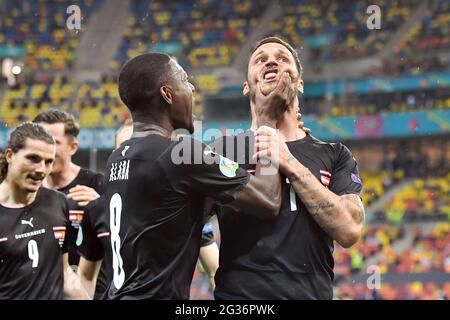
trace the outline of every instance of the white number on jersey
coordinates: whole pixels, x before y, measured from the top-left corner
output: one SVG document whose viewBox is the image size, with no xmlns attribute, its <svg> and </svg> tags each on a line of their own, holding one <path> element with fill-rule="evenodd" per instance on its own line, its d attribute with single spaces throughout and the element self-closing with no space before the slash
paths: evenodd
<svg viewBox="0 0 450 320">
<path fill-rule="evenodd" d="M 111 239 L 111 243 L 113 254 L 113 281 L 114 285 L 118 290 L 123 285 L 125 278 L 125 274 L 123 268 L 123 263 L 122 258 L 120 254 L 121 240 L 119 235 L 121 219 L 122 205 L 122 201 L 121 196 L 116 192 L 112 197 L 110 203 L 110 217 Z"/>
<path fill-rule="evenodd" d="M 292 185 L 291 186 L 290 183 L 290 182 L 287 177 L 285 182 L 290 185 L 290 197 L 290 203 L 291 211 L 297 211 L 296 196 L 296 194 L 294 189 Z"/>
<path fill-rule="evenodd" d="M 32 268 L 36 268 L 38 266 L 39 260 L 39 255 L 37 243 L 35 240 L 30 240 L 28 243 L 28 255 L 29 257 L 32 261 Z"/>
</svg>

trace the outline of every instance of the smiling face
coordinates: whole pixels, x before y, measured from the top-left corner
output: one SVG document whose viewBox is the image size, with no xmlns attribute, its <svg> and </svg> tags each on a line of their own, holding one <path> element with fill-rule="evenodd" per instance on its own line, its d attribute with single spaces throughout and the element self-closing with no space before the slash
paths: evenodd
<svg viewBox="0 0 450 320">
<path fill-rule="evenodd" d="M 257 87 L 259 85 L 263 94 L 267 95 L 274 90 L 281 78 L 281 76 L 284 72 L 288 72 L 292 80 L 292 84 L 298 91 L 303 92 L 303 80 L 301 80 L 294 56 L 285 46 L 280 43 L 274 42 L 268 42 L 258 47 L 251 56 L 248 65 L 247 80 L 244 84 L 244 95 L 252 94 Z"/>
<path fill-rule="evenodd" d="M 55 159 L 55 145 L 39 140 L 27 138 L 23 147 L 15 153 L 10 148 L 6 149 L 5 153 L 8 164 L 8 168 L 7 179 L 17 185 L 22 190 L 29 192 L 36 192 L 42 184 L 43 180 L 45 179 L 52 169 L 52 166 Z"/>
<path fill-rule="evenodd" d="M 52 171 L 54 173 L 59 173 L 63 171 L 71 162 L 72 157 L 76 152 L 78 148 L 78 144 L 75 138 L 67 136 L 65 132 L 65 127 L 64 123 L 55 123 L 51 124 L 47 123 L 40 123 L 53 137 L 56 143 L 56 157 L 54 165 Z"/>
</svg>

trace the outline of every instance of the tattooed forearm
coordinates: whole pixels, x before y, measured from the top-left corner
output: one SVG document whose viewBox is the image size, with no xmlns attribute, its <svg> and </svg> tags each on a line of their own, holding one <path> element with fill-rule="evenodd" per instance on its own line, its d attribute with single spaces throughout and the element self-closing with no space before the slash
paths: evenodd
<svg viewBox="0 0 450 320">
<path fill-rule="evenodd" d="M 358 195 L 352 194 L 348 194 L 350 195 L 345 195 L 341 198 L 343 199 L 351 201 L 351 204 L 353 204 L 353 207 L 351 211 L 351 215 L 353 220 L 356 224 L 360 224 L 363 223 L 365 216 L 365 212 L 364 207 Z"/>
<path fill-rule="evenodd" d="M 328 201 L 324 202 L 318 203 L 311 203 L 305 202 L 304 204 L 305 206 L 312 215 L 316 215 L 319 214 L 319 211 L 324 210 L 326 210 L 334 207 L 334 204 Z"/>
<path fill-rule="evenodd" d="M 360 198 L 355 194 L 351 194 L 337 195 L 321 184 L 320 180 L 312 174 L 310 170 L 294 158 L 288 161 L 289 165 L 284 169 L 284 173 L 288 178 L 297 195 L 304 205 L 310 215 L 321 228 L 333 239 L 346 248 L 351 246 L 360 238 L 362 230 L 364 218 L 364 208 Z"/>
<path fill-rule="evenodd" d="M 291 183 L 296 182 L 294 181 L 306 179 L 314 176 L 312 174 L 309 170 L 305 173 L 299 174 L 295 174 L 288 176 L 288 178 L 290 182 Z M 290 156 L 287 161 L 288 163 L 291 159 L 295 159 L 291 156 Z"/>
<path fill-rule="evenodd" d="M 354 222 L 358 224 L 362 223 L 364 219 L 364 211 L 362 210 L 356 210 L 352 212 L 352 217 Z"/>
<path fill-rule="evenodd" d="M 296 192 L 298 196 L 302 199 L 305 197 L 312 196 L 313 198 L 315 194 L 316 195 L 319 190 L 320 189 L 311 189 L 313 190 L 300 191 Z"/>
</svg>

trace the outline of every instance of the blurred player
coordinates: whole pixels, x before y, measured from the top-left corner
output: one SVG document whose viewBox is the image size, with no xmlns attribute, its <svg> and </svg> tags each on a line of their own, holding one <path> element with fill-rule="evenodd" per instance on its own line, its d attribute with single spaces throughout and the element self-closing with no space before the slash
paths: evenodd
<svg viewBox="0 0 450 320">
<path fill-rule="evenodd" d="M 105 205 L 104 197 L 103 196 L 91 202 L 85 207 L 84 216 L 80 227 L 82 234 L 81 240 L 77 244 L 80 256 L 79 267 L 77 271 L 81 281 L 91 297 L 96 300 L 103 296 L 112 278 L 112 256 L 108 210 Z M 116 149 L 125 141 L 129 139 L 133 131 L 133 126 L 132 121 L 129 117 L 123 124 L 116 133 L 115 140 L 115 145 Z"/>
<path fill-rule="evenodd" d="M 214 277 L 219 265 L 219 249 L 214 239 L 213 225 L 211 220 L 207 220 L 204 225 L 202 231 L 202 237 L 200 245 L 199 259 L 204 270 L 208 277 L 212 290 L 216 289 L 215 288 L 215 284 Z"/>
<path fill-rule="evenodd" d="M 184 70 L 165 54 L 149 53 L 134 58 L 126 63 L 119 74 L 119 95 L 131 112 L 134 124 L 133 136 L 110 156 L 106 171 L 109 175 L 105 180 L 105 197 L 110 216 L 111 240 L 113 255 L 113 280 L 108 289 L 107 299 L 188 299 L 189 289 L 200 247 L 201 233 L 204 221 L 203 209 L 207 196 L 222 205 L 231 206 L 240 211 L 258 207 L 253 214 L 273 220 L 279 210 L 279 196 L 280 178 L 276 170 L 266 175 L 261 175 L 261 163 L 257 163 L 255 176 L 250 175 L 233 162 L 212 152 L 210 148 L 187 136 L 175 142 L 170 139 L 175 129 L 182 129 L 186 132 L 193 133 L 192 96 L 193 88 Z M 261 123 L 274 127 L 276 122 L 268 117 L 272 110 L 261 107 L 258 117 Z"/>
<path fill-rule="evenodd" d="M 258 124 L 257 107 L 263 97 L 279 94 L 276 90 L 280 82 L 284 82 L 295 91 L 288 108 L 277 123 L 279 138 L 263 128 L 257 130 L 255 145 L 255 135 L 251 130 L 239 136 L 223 138 L 213 145 L 216 152 L 229 156 L 225 146 L 246 142 L 244 154 L 237 154 L 234 160 L 239 162 L 242 168 L 252 171 L 255 167 L 250 160 L 255 146 L 259 152 L 255 156 L 270 158 L 279 165 L 282 176 L 282 205 L 276 221 L 267 222 L 252 216 L 250 211 L 247 215 L 235 212 L 230 208 L 225 208 L 218 214 L 221 236 L 220 265 L 215 278 L 216 282 L 215 299 L 332 299 L 333 265 L 333 239 L 346 248 L 352 245 L 360 238 L 364 217 L 364 210 L 359 196 L 362 187 L 356 163 L 350 151 L 340 143 L 326 143 L 320 141 L 298 128 L 296 112 L 299 106 L 297 92 L 303 92 L 302 68 L 296 52 L 289 44 L 277 38 L 267 38 L 258 43 L 252 53 L 248 64 L 247 79 L 244 84 L 243 94 L 250 96 L 253 128 Z"/>
<path fill-rule="evenodd" d="M 76 165 L 72 161 L 72 156 L 78 151 L 78 143 L 77 138 L 79 131 L 79 126 L 72 115 L 66 112 L 54 109 L 50 109 L 41 113 L 34 118 L 33 122 L 41 124 L 46 130 L 50 132 L 56 142 L 56 158 L 53 168 L 44 183 L 45 186 L 59 191 L 67 195 L 69 202 L 69 216 L 71 224 L 67 231 L 69 258 L 69 264 L 73 266 L 78 266 L 79 256 L 76 247 L 76 243 L 78 235 L 79 227 L 83 217 L 84 211 L 84 207 L 91 201 L 98 198 L 102 190 L 102 174 L 94 172 Z"/>
<path fill-rule="evenodd" d="M 65 239 L 65 233 L 68 222 L 68 204 L 63 194 L 52 190 L 41 187 L 43 181 L 52 169 L 52 165 L 55 159 L 55 141 L 40 125 L 28 122 L 19 126 L 12 132 L 5 153 L 0 155 L 0 300 L 15 299 L 60 299 L 64 297 L 85 299 L 88 297 L 79 280 L 68 264 L 67 243 Z"/>
</svg>

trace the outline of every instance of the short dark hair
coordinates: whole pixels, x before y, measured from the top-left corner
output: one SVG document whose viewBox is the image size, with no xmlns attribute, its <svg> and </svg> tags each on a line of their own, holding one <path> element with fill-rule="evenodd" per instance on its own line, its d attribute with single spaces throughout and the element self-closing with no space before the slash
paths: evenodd
<svg viewBox="0 0 450 320">
<path fill-rule="evenodd" d="M 78 136 L 80 129 L 79 125 L 76 121 L 74 116 L 67 112 L 56 109 L 49 109 L 49 110 L 42 112 L 36 116 L 33 120 L 34 123 L 45 123 L 49 124 L 62 123 L 64 124 L 65 131 L 65 135 L 71 137 L 75 138 Z"/>
<path fill-rule="evenodd" d="M 52 145 L 55 145 L 55 141 L 51 135 L 40 125 L 36 123 L 26 122 L 16 127 L 12 132 L 11 132 L 7 147 L 11 149 L 13 153 L 17 153 L 20 149 L 24 148 L 27 138 L 39 140 Z M 0 153 L 0 183 L 6 177 L 8 170 L 8 164 L 5 157 L 5 153 Z"/>
<path fill-rule="evenodd" d="M 122 68 L 119 75 L 118 84 L 119 95 L 124 104 L 127 106 L 131 113 L 147 106 L 150 101 L 159 94 L 159 88 L 163 85 L 163 81 L 167 79 L 166 76 L 170 69 L 169 63 L 170 59 L 169 55 L 158 53 L 146 53 L 130 59 Z"/>
<path fill-rule="evenodd" d="M 288 49 L 290 51 L 294 58 L 298 72 L 299 72 L 299 76 L 301 79 L 303 72 L 303 68 L 300 61 L 297 51 L 287 42 L 278 37 L 272 36 L 264 38 L 255 44 L 250 54 L 248 60 L 249 61 L 254 52 L 261 46 L 268 43 L 277 43 L 282 45 Z"/>
</svg>

